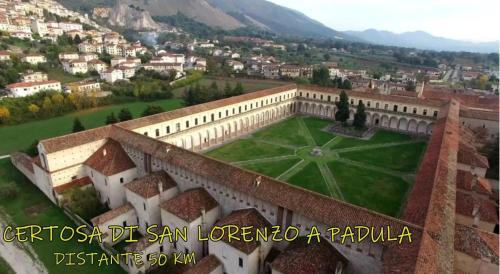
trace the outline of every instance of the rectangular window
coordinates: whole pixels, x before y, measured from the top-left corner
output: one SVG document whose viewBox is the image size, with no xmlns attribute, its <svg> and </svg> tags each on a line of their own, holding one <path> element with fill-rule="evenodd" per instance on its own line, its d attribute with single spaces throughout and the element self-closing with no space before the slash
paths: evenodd
<svg viewBox="0 0 500 274">
<path fill-rule="evenodd" d="M 170 126 L 167 126 L 166 129 L 166 133 L 169 134 L 170 134 Z"/>
<path fill-rule="evenodd" d="M 181 129 L 180 123 L 177 123 L 176 126 L 176 132 L 179 132 Z"/>
<path fill-rule="evenodd" d="M 226 117 L 229 116 L 229 110 L 226 110 Z"/>
<path fill-rule="evenodd" d="M 218 113 L 219 119 L 222 118 L 222 113 L 220 112 Z"/>
<path fill-rule="evenodd" d="M 426 116 L 427 114 L 427 110 L 425 108 L 423 111 L 423 115 Z"/>
<path fill-rule="evenodd" d="M 212 112 L 211 117 L 211 118 L 212 123 L 215 119 L 215 116 Z"/>
<path fill-rule="evenodd" d="M 203 123 L 206 123 L 206 116 L 204 116 L 203 119 Z"/>
<path fill-rule="evenodd" d="M 244 267 L 243 266 L 243 260 L 240 256 L 239 261 L 238 263 L 240 268 Z"/>
<path fill-rule="evenodd" d="M 186 128 L 189 128 L 189 121 L 186 121 Z"/>
<path fill-rule="evenodd" d="M 124 183 L 124 178 L 120 178 L 120 183 Z"/>
<path fill-rule="evenodd" d="M 156 137 L 159 137 L 160 135 L 160 130 L 158 129 L 156 129 L 155 132 Z"/>
<path fill-rule="evenodd" d="M 143 208 L 145 212 L 146 209 L 146 205 L 147 204 L 143 203 Z"/>
<path fill-rule="evenodd" d="M 144 132 L 144 136 L 148 136 L 148 132 Z"/>
<path fill-rule="evenodd" d="M 198 118 L 195 118 L 195 126 L 199 125 L 198 124 Z"/>
</svg>

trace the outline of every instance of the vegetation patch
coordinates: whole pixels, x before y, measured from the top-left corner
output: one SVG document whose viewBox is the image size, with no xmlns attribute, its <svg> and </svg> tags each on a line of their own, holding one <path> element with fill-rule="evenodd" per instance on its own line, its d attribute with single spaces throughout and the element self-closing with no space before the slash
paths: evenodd
<svg viewBox="0 0 500 274">
<path fill-rule="evenodd" d="M 300 171 L 289 179 L 288 182 L 294 185 L 322 194 L 327 196 L 331 196 L 331 195 L 321 173 L 317 164 L 313 162 L 311 162 Z"/>
<path fill-rule="evenodd" d="M 243 161 L 257 159 L 266 158 L 289 155 L 293 155 L 294 151 L 290 149 L 261 142 L 254 140 L 241 139 L 243 140 L 238 140 L 226 145 L 206 153 L 209 156 L 217 159 L 226 161 L 231 162 Z"/>
<path fill-rule="evenodd" d="M 254 163 L 242 165 L 243 168 L 262 174 L 271 177 L 275 178 L 282 174 L 296 164 L 302 159 L 298 158 L 293 158 L 291 159 L 287 159 L 279 160 L 272 162 L 266 162 Z"/>
</svg>

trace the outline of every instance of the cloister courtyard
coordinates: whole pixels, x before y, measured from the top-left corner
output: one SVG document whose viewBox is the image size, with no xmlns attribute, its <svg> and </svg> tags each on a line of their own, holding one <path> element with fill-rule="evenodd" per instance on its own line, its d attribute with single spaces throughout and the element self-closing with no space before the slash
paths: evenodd
<svg viewBox="0 0 500 274">
<path fill-rule="evenodd" d="M 395 132 L 379 130 L 368 140 L 347 137 L 333 134 L 324 130 L 334 122 L 306 116 L 295 116 L 241 138 L 208 151 L 206 155 L 261 174 L 271 177 L 341 200 L 395 217 L 399 216 L 407 196 L 415 179 L 415 175 L 426 146 L 426 139 Z"/>
</svg>

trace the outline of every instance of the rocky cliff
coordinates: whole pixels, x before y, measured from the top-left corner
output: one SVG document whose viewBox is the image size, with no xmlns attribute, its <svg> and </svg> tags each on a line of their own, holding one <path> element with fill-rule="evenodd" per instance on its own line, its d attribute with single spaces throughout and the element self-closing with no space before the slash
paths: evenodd
<svg viewBox="0 0 500 274">
<path fill-rule="evenodd" d="M 111 13 L 109 17 L 109 23 L 114 26 L 126 27 L 130 29 L 139 30 L 153 30 L 160 29 L 160 27 L 152 18 L 149 12 L 137 6 L 131 5 L 119 0 L 116 4 Z"/>
</svg>

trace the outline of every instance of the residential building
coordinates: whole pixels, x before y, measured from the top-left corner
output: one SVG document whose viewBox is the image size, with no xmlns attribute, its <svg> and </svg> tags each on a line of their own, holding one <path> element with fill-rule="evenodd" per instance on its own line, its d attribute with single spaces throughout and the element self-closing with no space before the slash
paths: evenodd
<svg viewBox="0 0 500 274">
<path fill-rule="evenodd" d="M 8 85 L 6 87 L 12 94 L 15 97 L 22 97 L 32 95 L 41 91 L 49 91 L 47 90 L 61 91 L 61 86 L 60 82 L 52 80 L 47 81 L 39 82 L 21 82 Z"/>
</svg>

